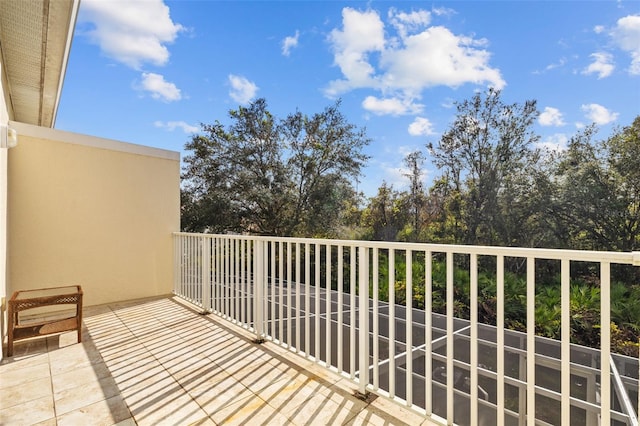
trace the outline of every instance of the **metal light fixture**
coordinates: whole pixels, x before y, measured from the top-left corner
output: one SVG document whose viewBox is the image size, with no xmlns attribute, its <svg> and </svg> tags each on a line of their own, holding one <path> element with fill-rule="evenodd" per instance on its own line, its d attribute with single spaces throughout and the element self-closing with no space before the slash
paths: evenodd
<svg viewBox="0 0 640 426">
<path fill-rule="evenodd" d="M 0 148 L 12 148 L 17 146 L 18 138 L 17 131 L 14 129 L 4 125 L 0 125 Z"/>
</svg>

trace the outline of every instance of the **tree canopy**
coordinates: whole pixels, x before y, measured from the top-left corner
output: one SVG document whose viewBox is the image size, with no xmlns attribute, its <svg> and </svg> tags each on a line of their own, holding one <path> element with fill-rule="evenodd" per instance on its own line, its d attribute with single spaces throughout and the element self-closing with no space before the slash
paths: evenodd
<svg viewBox="0 0 640 426">
<path fill-rule="evenodd" d="M 608 138 L 595 141 L 596 125 L 588 126 L 571 137 L 566 149 L 543 150 L 533 126 L 539 114 L 534 100 L 510 104 L 503 102 L 500 91 L 490 89 L 457 104 L 455 118 L 439 139 L 425 144 L 425 151 L 417 150 L 405 156 L 407 191 L 400 191 L 383 181 L 378 192 L 361 206 L 361 196 L 353 187 L 368 159 L 363 150 L 370 141 L 364 130 L 350 123 L 342 113 L 338 102 L 309 117 L 298 110 L 282 118 L 274 117 L 263 98 L 229 112 L 230 125 L 203 124 L 201 133 L 191 137 L 185 147 L 189 153 L 184 160 L 182 194 L 182 228 L 187 231 L 240 232 L 281 236 L 312 236 L 468 244 L 631 251 L 640 249 L 640 115 L 628 126 L 617 128 Z M 428 188 L 424 183 L 426 158 L 439 171 Z"/>
<path fill-rule="evenodd" d="M 226 127 L 219 122 L 201 125 L 203 134 L 194 135 L 185 146 L 189 153 L 184 160 L 182 196 L 182 228 L 191 231 L 238 232 L 282 236 L 332 236 L 351 200 L 356 196 L 352 182 L 359 174 L 368 157 L 361 151 L 370 142 L 365 131 L 348 122 L 339 109 L 340 101 L 309 117 L 297 111 L 282 119 L 276 118 L 268 109 L 266 99 L 259 99 L 246 106 L 228 112 L 232 124 Z"/>
</svg>

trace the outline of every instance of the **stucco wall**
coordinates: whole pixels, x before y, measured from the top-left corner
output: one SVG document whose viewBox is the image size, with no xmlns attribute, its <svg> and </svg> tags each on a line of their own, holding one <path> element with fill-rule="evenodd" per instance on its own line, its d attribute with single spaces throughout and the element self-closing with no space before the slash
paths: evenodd
<svg viewBox="0 0 640 426">
<path fill-rule="evenodd" d="M 7 171 L 8 149 L 0 147 L 0 342 L 4 340 L 5 332 L 5 317 L 4 313 L 7 290 L 6 285 L 6 255 L 7 231 L 6 227 L 7 205 Z M 2 58 L 1 45 L 0 47 L 0 125 L 6 125 L 9 119 L 10 107 L 7 101 L 8 93 L 6 79 Z M 0 344 L 0 360 L 3 356 L 3 348 Z"/>
<path fill-rule="evenodd" d="M 8 166 L 8 294 L 17 289 L 24 289 L 79 284 L 83 287 L 86 305 L 91 305 L 171 293 L 173 276 L 172 232 L 179 230 L 179 153 L 171 152 L 12 122 L 18 133 L 18 146 L 11 149 Z"/>
</svg>

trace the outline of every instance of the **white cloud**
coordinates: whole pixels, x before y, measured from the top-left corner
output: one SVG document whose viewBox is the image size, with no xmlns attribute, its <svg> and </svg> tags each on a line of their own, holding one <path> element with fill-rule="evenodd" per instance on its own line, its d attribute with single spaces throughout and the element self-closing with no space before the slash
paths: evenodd
<svg viewBox="0 0 640 426">
<path fill-rule="evenodd" d="M 488 41 L 455 34 L 443 26 L 429 26 L 432 13 L 424 11 L 402 12 L 391 9 L 388 14 L 390 24 L 387 29 L 376 11 L 358 11 L 348 7 L 343 9 L 342 28 L 333 30 L 328 38 L 334 54 L 334 62 L 342 71 L 342 79 L 330 81 L 325 90 L 326 96 L 333 97 L 357 88 L 367 88 L 381 91 L 383 98 L 420 99 L 421 93 L 425 88 L 436 86 L 448 86 L 453 88 L 469 83 L 491 86 L 500 89 L 506 85 L 499 70 L 489 66 L 490 53 L 486 49 Z"/>
<path fill-rule="evenodd" d="M 422 10 L 417 11 L 413 11 L 410 13 L 402 12 L 398 12 L 395 8 L 391 8 L 388 13 L 388 16 L 391 23 L 396 29 L 400 37 L 404 39 L 410 31 L 412 33 L 427 26 L 431 20 L 431 16 L 430 12 Z"/>
<path fill-rule="evenodd" d="M 592 103 L 593 104 L 582 105 L 581 108 L 584 113 L 585 111 L 585 117 L 598 125 L 604 125 L 610 123 L 618 119 L 619 114 L 610 111 L 606 108 L 598 104 Z"/>
<path fill-rule="evenodd" d="M 596 34 L 600 34 L 600 33 L 604 32 L 605 29 L 604 26 L 600 25 L 595 25 L 597 26 L 594 26 L 593 30 Z"/>
<path fill-rule="evenodd" d="M 171 121 L 165 122 L 159 121 L 155 121 L 154 126 L 159 128 L 163 128 L 169 131 L 173 131 L 177 128 L 181 129 L 186 134 L 196 133 L 201 129 L 197 126 L 190 125 L 183 121 Z"/>
<path fill-rule="evenodd" d="M 564 133 L 558 133 L 553 135 L 549 136 L 544 140 L 535 144 L 535 146 L 545 151 L 550 152 L 560 152 L 566 150 L 569 139 Z"/>
<path fill-rule="evenodd" d="M 429 28 L 418 34 L 409 36 L 405 39 L 403 48 L 384 52 L 381 59 L 381 65 L 386 71 L 383 77 L 384 85 L 410 91 L 420 91 L 427 87 L 442 85 L 452 87 L 457 87 L 466 83 L 481 84 L 485 83 L 498 89 L 504 87 L 505 83 L 502 79 L 498 70 L 487 66 L 490 55 L 487 51 L 479 48 L 486 44 L 486 40 L 475 40 L 471 38 L 456 35 L 446 28 L 441 26 Z"/>
<path fill-rule="evenodd" d="M 105 55 L 137 70 L 145 63 L 162 66 L 167 63 L 170 55 L 166 45 L 173 42 L 180 31 L 185 30 L 181 25 L 173 22 L 170 16 L 169 7 L 160 0 L 156 0 L 120 2 L 99 0 L 83 0 L 79 20 L 92 23 L 94 27 L 85 33 L 92 42 L 98 45 Z"/>
<path fill-rule="evenodd" d="M 425 136 L 434 135 L 435 133 L 433 129 L 433 124 L 426 118 L 420 117 L 416 117 L 414 121 L 409 125 L 408 129 L 408 133 L 413 136 Z"/>
<path fill-rule="evenodd" d="M 640 15 L 629 15 L 618 20 L 616 26 L 612 31 L 611 35 L 616 43 L 621 49 L 630 53 L 631 57 L 631 63 L 629 69 L 629 73 L 633 75 L 640 75 Z"/>
<path fill-rule="evenodd" d="M 384 25 L 377 13 L 373 11 L 361 12 L 347 7 L 342 10 L 343 22 L 343 30 L 333 29 L 328 37 L 334 52 L 334 63 L 340 67 L 342 73 L 346 80 L 338 80 L 330 83 L 326 93 L 331 96 L 338 95 L 353 88 L 375 86 L 373 78 L 375 69 L 368 61 L 368 52 L 379 52 L 383 50 L 385 45 L 384 30 Z"/>
<path fill-rule="evenodd" d="M 299 38 L 299 32 L 297 29 L 294 36 L 286 36 L 282 43 L 282 55 L 287 56 L 291 55 L 290 54 L 291 49 L 297 47 Z"/>
<path fill-rule="evenodd" d="M 558 109 L 551 107 L 545 107 L 544 111 L 540 115 L 538 119 L 539 124 L 543 126 L 562 126 L 566 124 L 563 120 L 562 113 Z"/>
<path fill-rule="evenodd" d="M 567 59 L 563 57 L 558 60 L 558 62 L 547 65 L 547 67 L 545 67 L 545 71 L 548 71 L 556 68 L 560 68 L 564 66 L 567 62 Z"/>
<path fill-rule="evenodd" d="M 229 95 L 232 99 L 240 104 L 245 104 L 251 101 L 251 100 L 256 94 L 259 88 L 256 84 L 250 81 L 246 77 L 230 74 L 228 78 L 231 88 Z"/>
<path fill-rule="evenodd" d="M 389 98 L 377 98 L 373 96 L 367 96 L 362 103 L 364 109 L 378 115 L 394 115 L 394 116 L 410 114 L 415 114 L 421 112 L 423 108 L 423 105 L 414 103 L 411 99 Z"/>
<path fill-rule="evenodd" d="M 432 13 L 437 16 L 452 16 L 456 14 L 457 12 L 453 9 L 444 7 L 440 7 L 438 8 L 434 7 L 433 9 L 432 7 Z"/>
<path fill-rule="evenodd" d="M 140 87 L 151 94 L 152 98 L 162 100 L 166 102 L 176 101 L 182 99 L 181 91 L 173 83 L 165 81 L 162 75 L 154 73 L 146 73 L 142 73 L 142 82 Z"/>
<path fill-rule="evenodd" d="M 547 65 L 542 71 L 538 70 L 533 71 L 532 73 L 538 75 L 539 75 L 557 68 L 561 68 L 565 65 L 567 64 L 567 60 L 564 56 L 557 61 L 557 62 Z"/>
<path fill-rule="evenodd" d="M 582 71 L 583 74 L 591 74 L 598 73 L 598 79 L 601 79 L 610 76 L 614 69 L 613 61 L 613 57 L 610 53 L 602 52 L 597 52 L 590 55 L 595 61 Z"/>
</svg>

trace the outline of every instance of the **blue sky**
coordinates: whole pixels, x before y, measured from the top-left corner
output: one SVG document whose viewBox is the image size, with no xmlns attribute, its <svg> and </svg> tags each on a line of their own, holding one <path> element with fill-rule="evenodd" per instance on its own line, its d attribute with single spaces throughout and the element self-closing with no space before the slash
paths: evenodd
<svg viewBox="0 0 640 426">
<path fill-rule="evenodd" d="M 454 104 L 490 87 L 501 88 L 503 101 L 510 103 L 535 99 L 542 114 L 534 129 L 542 136 L 541 145 L 562 150 L 569 138 L 586 125 L 595 122 L 600 127 L 599 137 L 606 138 L 616 126 L 629 125 L 640 112 L 640 1 L 451 1 L 447 2 L 387 1 L 140 1 L 82 0 L 55 128 L 182 152 L 192 133 L 199 131 L 199 123 L 228 122 L 228 111 L 263 96 L 274 114 L 283 117 L 297 110 L 310 115 L 342 98 L 342 111 L 350 122 L 365 128 L 372 141 L 365 151 L 371 158 L 358 187 L 371 197 L 383 180 L 403 190 L 403 156 L 438 140 L 456 116 Z M 427 186 L 438 173 L 427 156 L 424 179 Z"/>
</svg>

